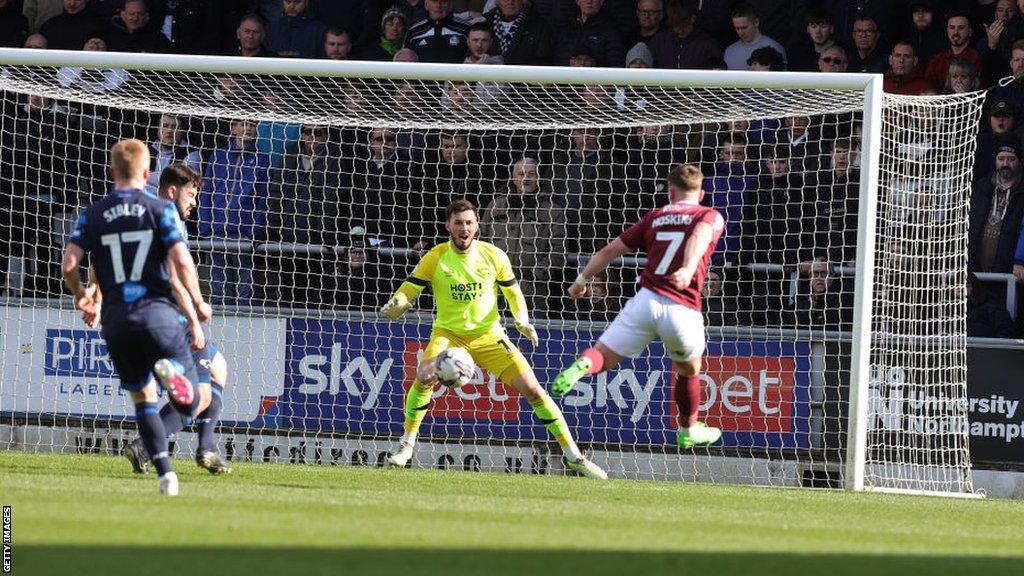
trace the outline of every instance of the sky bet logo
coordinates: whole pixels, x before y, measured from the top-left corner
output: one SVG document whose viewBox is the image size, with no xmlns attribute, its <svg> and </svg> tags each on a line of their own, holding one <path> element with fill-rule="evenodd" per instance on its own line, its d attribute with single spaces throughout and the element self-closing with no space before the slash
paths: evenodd
<svg viewBox="0 0 1024 576">
<path fill-rule="evenodd" d="M 47 329 L 44 374 L 50 376 L 108 378 L 116 378 L 116 373 L 107 351 L 106 345 L 99 331 L 89 330 L 55 329 Z"/>
</svg>

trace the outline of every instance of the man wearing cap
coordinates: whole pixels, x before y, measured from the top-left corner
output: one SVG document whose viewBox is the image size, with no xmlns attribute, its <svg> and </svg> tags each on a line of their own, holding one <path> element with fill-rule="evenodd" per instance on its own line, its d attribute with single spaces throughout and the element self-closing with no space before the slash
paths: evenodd
<svg viewBox="0 0 1024 576">
<path fill-rule="evenodd" d="M 1021 231 L 1021 221 L 1024 216 L 1024 192 L 1019 141 L 1015 138 L 1006 138 L 998 148 L 994 165 L 994 171 L 975 182 L 971 194 L 968 257 L 968 269 L 978 272 L 1012 273 L 1014 253 Z"/>
<path fill-rule="evenodd" d="M 936 90 L 925 77 L 918 66 L 918 60 L 915 54 L 913 45 L 908 42 L 901 41 L 894 45 L 889 56 L 889 69 L 884 76 L 883 88 L 885 92 L 904 95 L 918 95 Z"/>
<path fill-rule="evenodd" d="M 605 0 L 576 0 L 578 15 L 567 27 L 556 43 L 554 64 L 563 66 L 567 65 L 574 52 L 583 45 L 591 50 L 599 67 L 621 67 L 625 56 L 625 50 L 621 36 L 615 25 L 608 16 L 600 11 Z"/>
<path fill-rule="evenodd" d="M 552 45 L 550 27 L 535 11 L 525 9 L 525 0 L 498 0 L 496 8 L 484 15 L 492 29 L 494 38 L 492 54 L 501 55 L 505 64 L 518 65 L 547 65 L 551 63 L 551 53 Z"/>
<path fill-rule="evenodd" d="M 417 53 L 421 62 L 454 63 L 462 63 L 467 53 L 467 35 L 470 23 L 452 14 L 452 0 L 424 0 L 427 13 L 427 17 L 411 25 L 406 38 L 405 45 Z"/>
<path fill-rule="evenodd" d="M 393 8 L 385 12 L 380 22 L 381 33 L 376 42 L 361 48 L 356 47 L 355 58 L 362 60 L 392 61 L 396 53 L 402 49 L 408 25 L 407 16 L 400 10 Z"/>
<path fill-rule="evenodd" d="M 998 100 L 993 103 L 989 110 L 987 131 L 983 125 L 981 132 L 978 136 L 974 167 L 974 180 L 990 172 L 999 148 L 1008 137 L 1016 137 L 1012 134 L 1016 125 L 1015 115 L 1020 111 L 1015 104 L 1004 100 Z"/>
</svg>

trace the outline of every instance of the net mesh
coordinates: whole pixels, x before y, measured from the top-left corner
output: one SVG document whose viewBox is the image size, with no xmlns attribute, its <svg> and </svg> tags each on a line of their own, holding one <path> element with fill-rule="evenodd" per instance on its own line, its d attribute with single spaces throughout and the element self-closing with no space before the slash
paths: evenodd
<svg viewBox="0 0 1024 576">
<path fill-rule="evenodd" d="M 98 331 L 87 330 L 60 297 L 58 257 L 69 227 L 81 208 L 107 192 L 107 151 L 120 138 L 135 137 L 151 144 L 154 186 L 167 163 L 185 163 L 205 175 L 198 206 L 189 223 L 204 290 L 219 312 L 206 332 L 230 364 L 219 448 L 234 460 L 381 465 L 401 432 L 403 397 L 430 331 L 433 307 L 428 290 L 402 322 L 387 323 L 374 314 L 431 245 L 448 239 L 441 223 L 450 200 L 467 197 L 481 207 L 481 238 L 508 252 L 543 341 L 536 349 L 513 334 L 543 385 L 595 339 L 633 293 L 644 255 L 627 256 L 598 278 L 587 298 L 570 302 L 564 290 L 592 253 L 648 210 L 665 202 L 664 178 L 671 166 L 688 161 L 703 167 L 707 197 L 728 222 L 704 291 L 708 340 L 700 418 L 726 431 L 722 442 L 708 449 L 677 449 L 670 368 L 660 343 L 612 371 L 583 380 L 560 404 L 575 437 L 590 457 L 619 477 L 838 487 L 843 483 L 857 243 L 863 92 L 836 90 L 727 89 L 500 82 L 438 81 L 191 73 L 11 65 L 3 68 L 2 170 L 5 183 L 3 349 L 0 385 L 0 445 L 30 450 L 115 451 L 134 434 L 128 397 L 121 393 Z M 964 286 L 968 183 L 981 95 L 923 98 L 885 97 L 872 332 L 868 481 L 872 486 L 970 492 L 966 435 Z M 413 462 L 418 466 L 543 473 L 565 472 L 558 448 L 513 388 L 480 371 L 471 386 L 436 391 Z M 191 454 L 196 440 L 187 429 L 175 439 L 180 453 Z"/>
</svg>

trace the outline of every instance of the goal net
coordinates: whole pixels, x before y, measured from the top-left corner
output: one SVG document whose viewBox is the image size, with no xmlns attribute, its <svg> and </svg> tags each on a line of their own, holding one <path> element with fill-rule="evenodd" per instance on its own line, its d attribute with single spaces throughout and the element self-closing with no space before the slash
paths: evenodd
<svg viewBox="0 0 1024 576">
<path fill-rule="evenodd" d="M 108 191 L 107 154 L 116 140 L 133 136 L 151 144 L 153 189 L 168 163 L 186 164 L 203 174 L 202 191 L 189 225 L 204 289 L 217 314 L 206 332 L 230 365 L 218 447 L 232 460 L 380 466 L 402 432 L 403 398 L 430 332 L 434 309 L 428 289 L 400 322 L 387 322 L 375 313 L 430 246 L 447 240 L 443 211 L 453 199 L 468 198 L 480 207 L 480 238 L 508 252 L 542 341 L 535 349 L 509 329 L 544 385 L 596 338 L 635 290 L 643 253 L 617 261 L 582 300 L 570 301 L 564 291 L 592 253 L 651 208 L 666 202 L 665 175 L 676 163 L 696 163 L 706 175 L 706 199 L 728 222 L 703 293 L 707 336 L 701 419 L 724 430 L 722 441 L 706 449 L 682 450 L 675 445 L 676 414 L 670 366 L 660 342 L 606 373 L 585 379 L 559 403 L 580 446 L 615 477 L 793 486 L 871 488 L 971 494 L 967 423 L 964 297 L 969 176 L 982 94 L 882 98 L 879 81 L 859 75 L 577 69 L 290 61 L 2 50 L 2 177 L 4 181 L 0 385 L 0 446 L 12 449 L 114 453 L 135 434 L 131 411 L 98 332 L 84 327 L 59 285 L 58 257 L 71 223 L 82 208 Z M 436 391 L 417 446 L 413 466 L 522 473 L 566 474 L 558 448 L 517 392 L 480 371 L 470 386 Z M 173 440 L 177 455 L 191 456 L 196 440 L 188 428 Z"/>
</svg>

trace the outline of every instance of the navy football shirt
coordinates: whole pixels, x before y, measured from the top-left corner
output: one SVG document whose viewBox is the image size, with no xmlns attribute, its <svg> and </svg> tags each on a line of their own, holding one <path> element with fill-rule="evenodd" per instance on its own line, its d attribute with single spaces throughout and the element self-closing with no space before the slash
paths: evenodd
<svg viewBox="0 0 1024 576">
<path fill-rule="evenodd" d="M 101 320 L 105 326 L 128 321 L 150 303 L 165 302 L 171 306 L 168 317 L 177 321 L 177 309 L 173 301 L 167 258 L 170 247 L 179 242 L 187 242 L 181 231 L 180 218 L 174 204 L 139 189 L 115 190 L 88 208 L 80 215 L 68 242 L 75 244 L 91 255 L 91 262 L 104 297 Z"/>
</svg>

